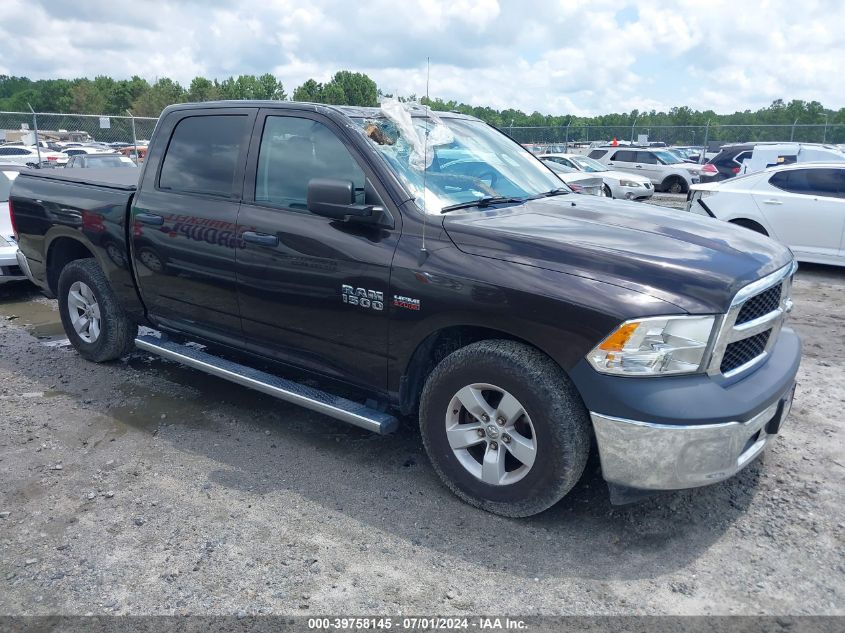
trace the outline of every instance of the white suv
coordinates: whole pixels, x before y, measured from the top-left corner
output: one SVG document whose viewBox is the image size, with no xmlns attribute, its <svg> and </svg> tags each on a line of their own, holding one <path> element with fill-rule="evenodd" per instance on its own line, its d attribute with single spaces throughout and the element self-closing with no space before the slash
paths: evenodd
<svg viewBox="0 0 845 633">
<path fill-rule="evenodd" d="M 674 193 L 686 193 L 690 186 L 699 182 L 701 173 L 701 166 L 683 161 L 671 153 L 661 148 L 615 147 L 603 147 L 591 150 L 588 156 L 619 171 L 640 175 L 648 178 L 654 185 L 656 190 Z"/>
</svg>

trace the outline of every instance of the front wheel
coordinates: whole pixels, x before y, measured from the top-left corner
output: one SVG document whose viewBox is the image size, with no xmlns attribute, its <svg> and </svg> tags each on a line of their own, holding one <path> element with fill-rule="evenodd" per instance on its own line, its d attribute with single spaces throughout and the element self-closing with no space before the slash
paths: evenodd
<svg viewBox="0 0 845 633">
<path fill-rule="evenodd" d="M 603 186 L 604 196 L 608 198 L 613 198 L 613 194 L 611 189 L 609 185 L 606 184 Z"/>
<path fill-rule="evenodd" d="M 686 183 L 683 179 L 676 177 L 667 180 L 664 185 L 664 190 L 669 193 L 678 194 L 687 192 L 687 187 Z"/>
<path fill-rule="evenodd" d="M 567 494 L 577 482 L 585 467 L 589 449 L 589 416 L 578 393 L 565 373 L 549 357 L 529 346 L 509 340 L 489 340 L 472 344 L 456 351 L 442 361 L 427 379 L 421 398 L 420 423 L 423 442 L 435 470 L 447 486 L 464 501 L 497 514 L 513 517 L 529 516 L 547 509 Z"/>
<path fill-rule="evenodd" d="M 101 268 L 94 259 L 74 260 L 64 268 L 59 278 L 58 289 L 59 311 L 64 330 L 73 346 L 85 359 L 95 362 L 102 362 L 119 358 L 131 351 L 137 332 L 137 325 L 130 320 L 121 307 Z"/>
</svg>

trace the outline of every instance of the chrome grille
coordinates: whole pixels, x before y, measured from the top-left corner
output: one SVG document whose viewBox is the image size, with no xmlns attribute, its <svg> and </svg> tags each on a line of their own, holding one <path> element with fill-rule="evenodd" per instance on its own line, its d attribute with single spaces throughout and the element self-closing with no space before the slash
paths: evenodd
<svg viewBox="0 0 845 633">
<path fill-rule="evenodd" d="M 761 355 L 765 350 L 771 334 L 771 328 L 756 335 L 728 344 L 725 351 L 720 367 L 721 373 L 726 374 L 746 364 Z"/>
<path fill-rule="evenodd" d="M 793 263 L 740 289 L 722 320 L 708 368 L 710 374 L 721 374 L 728 377 L 744 373 L 764 360 L 776 342 L 786 315 L 791 309 L 792 303 L 790 297 L 792 277 L 798 265 Z"/>
<path fill-rule="evenodd" d="M 768 314 L 778 309 L 781 299 L 783 283 L 781 283 L 751 298 L 744 303 L 737 317 L 736 324 L 743 324 Z"/>
</svg>

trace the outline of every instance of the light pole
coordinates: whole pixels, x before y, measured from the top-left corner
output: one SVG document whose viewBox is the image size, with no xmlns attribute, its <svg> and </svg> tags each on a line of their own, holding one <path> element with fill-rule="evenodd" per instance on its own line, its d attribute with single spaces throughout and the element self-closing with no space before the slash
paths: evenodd
<svg viewBox="0 0 845 633">
<path fill-rule="evenodd" d="M 635 144 L 634 143 L 634 131 L 636 122 L 639 116 L 638 113 L 634 118 L 631 128 L 631 145 Z"/>
<path fill-rule="evenodd" d="M 822 142 L 825 143 L 826 141 L 826 135 L 828 124 L 828 113 L 824 113 L 825 121 L 824 125 L 823 140 Z"/>
</svg>

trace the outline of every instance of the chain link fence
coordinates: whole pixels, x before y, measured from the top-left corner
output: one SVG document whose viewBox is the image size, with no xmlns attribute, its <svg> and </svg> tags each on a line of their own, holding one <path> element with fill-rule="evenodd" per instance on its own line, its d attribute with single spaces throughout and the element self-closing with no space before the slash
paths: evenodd
<svg viewBox="0 0 845 633">
<path fill-rule="evenodd" d="M 519 142 L 528 145 L 570 147 L 574 144 L 609 142 L 613 140 L 639 142 L 641 136 L 645 136 L 648 142 L 662 142 L 668 145 L 697 146 L 743 142 L 762 142 L 766 141 L 785 142 L 805 142 L 839 144 L 845 143 L 845 124 L 813 124 L 759 125 L 714 124 L 707 126 L 650 126 L 646 125 L 610 126 L 600 126 L 577 124 L 555 127 L 530 127 L 510 126 L 502 129 Z"/>
<path fill-rule="evenodd" d="M 73 142 L 80 143 L 119 143 L 145 145 L 150 138 L 158 119 L 153 117 L 109 116 L 74 114 L 6 112 L 0 110 L 0 143 L 19 142 L 29 145 L 34 145 L 36 127 L 38 132 L 38 139 L 43 146 Z"/>
<path fill-rule="evenodd" d="M 839 144 L 845 143 L 845 124 L 742 125 L 714 124 L 698 126 L 651 126 L 647 125 L 601 126 L 580 124 L 552 127 L 530 127 L 512 126 L 503 128 L 518 142 L 556 151 L 572 150 L 573 145 L 606 142 L 614 140 L 638 142 L 644 136 L 648 142 L 661 142 L 672 145 L 710 146 L 736 142 L 779 141 L 809 142 Z M 110 116 L 48 113 L 0 112 L 0 142 L 21 142 L 34 145 L 36 125 L 41 144 L 76 142 L 122 143 L 144 145 L 151 137 L 158 118 L 151 117 Z"/>
</svg>

